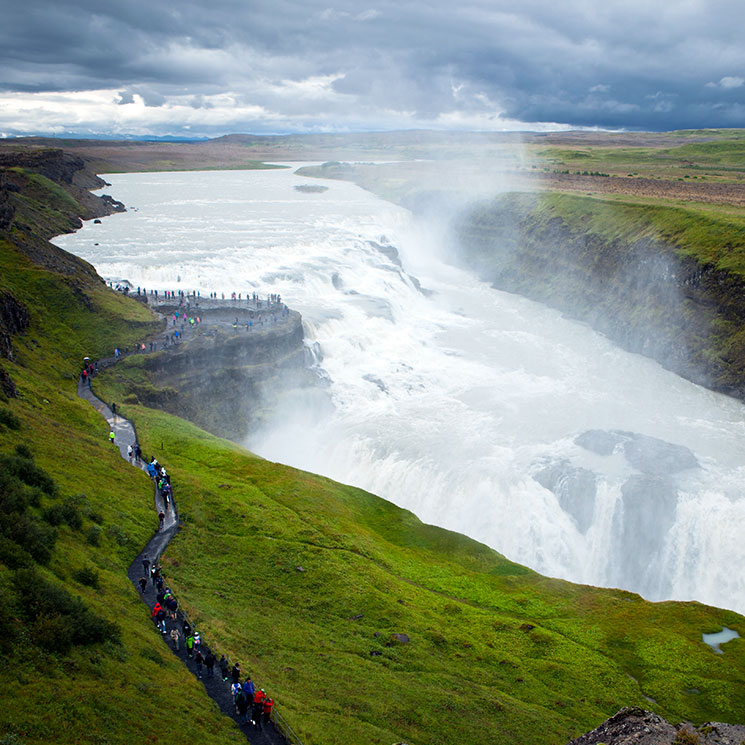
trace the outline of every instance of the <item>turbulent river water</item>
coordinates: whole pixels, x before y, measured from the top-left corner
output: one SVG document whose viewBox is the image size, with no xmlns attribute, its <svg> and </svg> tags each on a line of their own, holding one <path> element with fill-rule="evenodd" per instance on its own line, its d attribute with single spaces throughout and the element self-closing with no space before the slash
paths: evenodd
<svg viewBox="0 0 745 745">
<path fill-rule="evenodd" d="M 443 232 L 417 222 L 408 212 L 350 184 L 328 181 L 325 193 L 299 192 L 294 186 L 312 182 L 288 170 L 110 175 L 108 192 L 131 208 L 54 242 L 92 262 L 103 277 L 128 279 L 135 285 L 160 289 L 276 294 L 303 315 L 310 355 L 327 382 L 331 405 L 319 403 L 317 396 L 295 396 L 267 430 L 256 434 L 247 445 L 261 455 L 368 489 L 416 513 L 422 520 L 462 532 L 547 575 L 637 591 L 651 599 L 692 599 L 745 612 L 743 558 L 745 454 L 745 409 L 740 403 L 685 381 L 649 359 L 622 351 L 602 336 L 542 305 L 496 290 L 441 258 L 450 254 Z M 617 435 L 614 453 L 603 456 L 574 442 L 586 430 L 620 431 L 653 437 L 692 450 L 700 466 L 671 472 L 642 467 L 622 449 L 632 435 Z"/>
</svg>

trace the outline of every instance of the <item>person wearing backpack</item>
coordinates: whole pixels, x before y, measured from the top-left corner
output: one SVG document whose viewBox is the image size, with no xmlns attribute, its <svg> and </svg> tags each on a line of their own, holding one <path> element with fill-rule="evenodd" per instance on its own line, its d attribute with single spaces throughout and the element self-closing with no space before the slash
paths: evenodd
<svg viewBox="0 0 745 745">
<path fill-rule="evenodd" d="M 259 729 L 263 729 L 262 716 L 263 718 L 263 709 L 264 693 L 263 689 L 256 692 L 254 698 L 252 710 L 252 720 L 255 726 Z"/>
<path fill-rule="evenodd" d="M 272 708 L 274 703 L 272 698 L 267 696 L 264 700 L 263 705 L 264 723 L 266 724 L 271 721 L 271 714 Z"/>
<path fill-rule="evenodd" d="M 236 662 L 233 667 L 231 672 L 232 674 L 233 683 L 239 683 L 241 674 L 240 668 L 240 664 Z"/>
<path fill-rule="evenodd" d="M 171 629 L 170 634 L 174 647 L 175 651 L 178 652 L 179 650 L 179 645 L 180 633 L 176 627 Z"/>
<path fill-rule="evenodd" d="M 202 668 L 204 663 L 204 659 L 201 651 L 197 650 L 196 652 L 195 659 L 198 680 L 202 680 Z"/>
<path fill-rule="evenodd" d="M 241 691 L 236 700 L 236 707 L 241 723 L 244 724 L 248 722 L 248 711 L 250 703 L 249 699 L 243 691 Z"/>
<path fill-rule="evenodd" d="M 221 671 L 221 674 L 223 681 L 227 681 L 228 679 L 229 664 L 227 660 L 224 655 L 222 655 L 219 662 L 219 666 Z"/>
<path fill-rule="evenodd" d="M 214 654 L 210 651 L 208 651 L 205 657 L 205 664 L 207 671 L 207 677 L 210 678 L 214 677 L 214 667 L 216 660 Z"/>
<path fill-rule="evenodd" d="M 187 651 L 188 657 L 191 659 L 193 655 L 194 641 L 194 636 L 190 633 L 185 639 L 185 644 Z"/>
<path fill-rule="evenodd" d="M 238 712 L 238 699 L 243 695 L 242 688 L 240 684 L 235 682 L 231 684 L 231 694 L 233 697 L 234 704 L 236 711 L 236 715 Z"/>
<path fill-rule="evenodd" d="M 249 675 L 243 684 L 243 690 L 249 698 L 250 701 L 253 701 L 255 693 L 255 687 L 252 680 Z"/>
<path fill-rule="evenodd" d="M 166 612 L 161 606 L 156 615 L 156 620 L 158 628 L 159 627 L 163 634 L 167 634 L 166 623 Z"/>
</svg>

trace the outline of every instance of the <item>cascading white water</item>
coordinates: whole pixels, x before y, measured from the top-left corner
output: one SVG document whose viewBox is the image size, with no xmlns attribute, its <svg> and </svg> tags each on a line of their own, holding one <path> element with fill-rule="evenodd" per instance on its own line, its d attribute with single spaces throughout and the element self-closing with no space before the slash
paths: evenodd
<svg viewBox="0 0 745 745">
<path fill-rule="evenodd" d="M 620 585 L 654 598 L 692 599 L 745 612 L 745 582 L 738 571 L 745 506 L 741 486 L 745 472 L 745 408 L 735 401 L 693 385 L 647 359 L 620 350 L 603 337 L 541 305 L 491 288 L 466 271 L 445 264 L 432 226 L 417 225 L 409 213 L 347 183 L 329 182 L 325 193 L 301 193 L 292 188 L 303 181 L 288 171 L 113 175 L 111 194 L 135 209 L 55 240 L 59 245 L 91 261 L 105 278 L 128 278 L 134 285 L 149 288 L 274 293 L 303 314 L 309 347 L 328 378 L 333 408 L 297 398 L 248 444 L 261 455 L 363 487 L 415 512 L 421 519 L 462 532 L 543 573 L 584 583 Z M 630 431 L 691 448 L 701 464 L 663 481 L 648 480 L 635 501 L 621 493 L 639 472 L 619 451 L 601 456 L 573 442 L 577 435 L 589 429 Z M 597 475 L 593 494 L 574 494 L 575 513 L 533 477 L 552 466 L 560 469 L 559 486 L 571 483 L 570 469 Z M 660 518 L 656 534 L 630 532 L 632 506 L 641 511 L 669 486 L 673 508 Z M 391 245 L 397 247 L 403 267 L 398 266 Z"/>
</svg>

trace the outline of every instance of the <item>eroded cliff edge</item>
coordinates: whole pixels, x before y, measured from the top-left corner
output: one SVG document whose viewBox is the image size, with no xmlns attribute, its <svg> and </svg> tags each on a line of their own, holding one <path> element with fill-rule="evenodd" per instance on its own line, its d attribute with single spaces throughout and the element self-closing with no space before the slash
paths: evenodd
<svg viewBox="0 0 745 745">
<path fill-rule="evenodd" d="M 455 229 L 461 260 L 497 288 L 522 295 L 558 309 L 570 317 L 584 321 L 626 349 L 649 356 L 689 380 L 745 400 L 745 280 L 738 267 L 739 253 L 745 242 L 745 230 L 714 217 L 694 216 L 672 207 L 615 204 L 578 196 L 511 193 L 474 207 L 461 216 Z"/>
<path fill-rule="evenodd" d="M 132 355 L 124 362 L 125 370 L 117 376 L 122 387 L 122 403 L 142 403 L 182 417 L 215 434 L 240 442 L 266 422 L 270 413 L 289 395 L 299 389 L 316 388 L 320 380 L 306 367 L 303 328 L 300 314 L 281 305 L 263 310 L 238 306 L 230 301 L 204 300 L 200 304 L 160 305 L 157 310 L 163 314 L 167 330 L 156 339 L 157 350 L 154 354 Z M 182 342 L 163 344 L 178 329 L 182 329 Z M 199 324 L 184 323 L 184 318 L 199 318 Z"/>
</svg>

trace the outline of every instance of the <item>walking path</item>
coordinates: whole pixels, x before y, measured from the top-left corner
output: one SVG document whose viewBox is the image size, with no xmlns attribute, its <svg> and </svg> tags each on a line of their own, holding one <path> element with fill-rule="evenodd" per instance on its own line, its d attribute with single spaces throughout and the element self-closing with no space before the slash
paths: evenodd
<svg viewBox="0 0 745 745">
<path fill-rule="evenodd" d="M 194 675 L 201 679 L 207 693 L 218 705 L 223 714 L 231 717 L 242 730 L 249 742 L 255 745 L 285 745 L 299 742 L 276 710 L 272 710 L 272 722 L 263 725 L 263 729 L 239 721 L 230 689 L 230 683 L 223 680 L 216 662 L 214 677 L 208 677 L 206 668 L 200 678 L 194 660 L 188 656 L 182 633 L 178 651 L 170 641 L 170 630 L 175 627 L 181 633 L 184 620 L 183 614 L 179 610 L 176 620 L 167 619 L 163 640 L 173 654 L 179 657 Z M 163 511 L 165 515 L 163 527 L 157 531 L 128 569 L 128 576 L 151 612 L 156 602 L 157 589 L 148 576 L 145 591 L 141 592 L 139 579 L 143 576 L 143 561 L 146 557 L 152 566 L 156 566 L 160 556 L 178 530 L 178 516 L 175 500 L 171 500 L 170 509 L 165 505 L 155 486 L 154 505 L 156 515 Z M 78 395 L 90 403 L 106 420 L 115 437 L 114 444 L 124 459 L 128 460 L 128 446 L 134 447 L 137 442 L 135 429 L 131 422 L 112 412 L 110 408 L 93 394 L 88 385 L 80 381 L 78 385 Z M 203 643 L 200 648 L 204 657 L 209 652 L 209 648 Z M 292 735 L 286 739 L 274 723 L 279 727 Z M 145 463 L 141 461 L 132 465 L 144 469 Z M 241 676 L 242 681 L 249 671 L 243 670 Z M 219 655 L 213 650 L 215 656 L 219 659 Z"/>
</svg>

